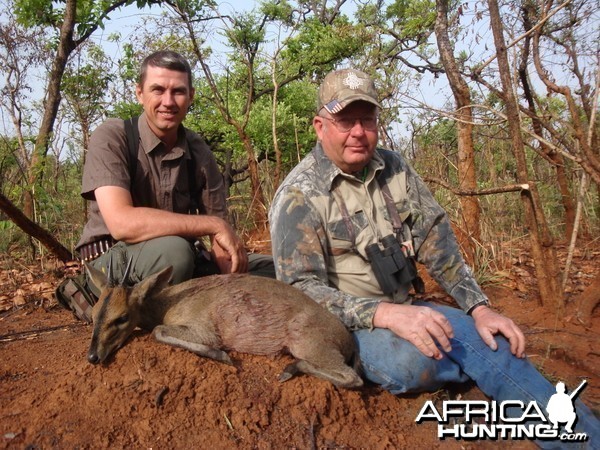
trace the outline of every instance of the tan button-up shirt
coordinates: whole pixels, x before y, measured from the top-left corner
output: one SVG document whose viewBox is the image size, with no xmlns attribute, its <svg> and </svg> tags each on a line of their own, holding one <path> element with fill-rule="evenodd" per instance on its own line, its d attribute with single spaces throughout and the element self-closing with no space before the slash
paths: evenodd
<svg viewBox="0 0 600 450">
<path fill-rule="evenodd" d="M 138 122 L 139 140 L 138 157 L 135 178 L 132 183 L 128 161 L 128 145 L 123 119 L 109 119 L 97 128 L 91 136 L 83 173 L 82 196 L 90 201 L 88 219 L 77 247 L 110 236 L 95 199 L 94 190 L 103 186 L 117 186 L 130 190 L 134 206 L 150 207 L 180 213 L 189 213 L 192 206 L 192 194 L 196 197 L 200 214 L 214 215 L 227 220 L 226 195 L 223 180 L 212 152 L 204 140 L 197 134 L 180 126 L 177 142 L 172 151 L 166 151 L 164 145 L 150 129 L 143 113 Z M 190 193 L 189 168 L 193 154 L 193 163 L 196 194 Z"/>
</svg>

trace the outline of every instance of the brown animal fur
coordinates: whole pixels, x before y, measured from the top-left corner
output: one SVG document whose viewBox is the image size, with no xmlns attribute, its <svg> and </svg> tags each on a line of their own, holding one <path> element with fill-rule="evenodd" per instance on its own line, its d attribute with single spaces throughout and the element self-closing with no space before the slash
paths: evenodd
<svg viewBox="0 0 600 450">
<path fill-rule="evenodd" d="M 325 379 L 338 386 L 350 388 L 362 386 L 362 379 L 346 362 L 357 361 L 354 339 L 338 319 L 299 290 L 277 280 L 243 274 L 220 275 L 198 278 L 173 286 L 168 286 L 172 270 L 168 268 L 140 282 L 132 288 L 121 286 L 108 287 L 105 275 L 88 265 L 88 272 L 94 283 L 102 287 L 101 297 L 93 310 L 94 328 L 88 356 L 90 362 L 96 364 L 102 362 L 123 344 L 136 327 L 151 330 L 158 341 L 187 349 L 199 355 L 232 364 L 224 349 L 254 354 L 270 355 L 286 351 L 298 359 L 286 368 L 280 377 L 280 381 L 286 381 L 299 371 Z"/>
</svg>

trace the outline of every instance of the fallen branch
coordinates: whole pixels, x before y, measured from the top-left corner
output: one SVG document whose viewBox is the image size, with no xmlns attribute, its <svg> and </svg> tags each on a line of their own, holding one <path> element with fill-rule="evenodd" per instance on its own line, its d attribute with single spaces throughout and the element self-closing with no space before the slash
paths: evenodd
<svg viewBox="0 0 600 450">
<path fill-rule="evenodd" d="M 579 337 L 584 338 L 588 340 L 600 340 L 597 336 L 591 336 L 590 334 L 574 332 L 569 330 L 561 329 L 539 328 L 534 329 L 524 330 L 523 333 L 525 335 L 546 334 L 551 333 L 559 333 L 568 334 Z"/>
<path fill-rule="evenodd" d="M 24 214 L 6 197 L 0 192 L 0 210 L 4 212 L 12 221 L 28 235 L 36 239 L 58 258 L 65 263 L 74 259 L 71 252 L 56 240 L 56 238 L 45 229 L 30 219 Z"/>
<path fill-rule="evenodd" d="M 440 179 L 433 177 L 422 177 L 425 181 L 437 184 L 457 195 L 462 196 L 479 196 L 510 192 L 519 192 L 524 190 L 529 191 L 529 184 L 517 184 L 507 185 L 499 187 L 476 190 L 466 190 L 457 188 L 450 185 L 446 182 Z"/>
<path fill-rule="evenodd" d="M 51 333 L 57 331 L 67 331 L 71 329 L 77 328 L 88 324 L 84 322 L 78 322 L 72 324 L 46 328 L 42 329 L 33 330 L 20 332 L 10 333 L 4 335 L 0 335 L 0 342 L 8 342 L 12 341 L 28 339 L 32 339 L 38 337 L 43 334 Z"/>
</svg>

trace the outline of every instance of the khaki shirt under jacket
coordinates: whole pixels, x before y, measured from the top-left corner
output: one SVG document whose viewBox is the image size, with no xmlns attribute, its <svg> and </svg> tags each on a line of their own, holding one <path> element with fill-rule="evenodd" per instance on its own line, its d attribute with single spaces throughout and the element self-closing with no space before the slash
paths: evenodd
<svg viewBox="0 0 600 450">
<path fill-rule="evenodd" d="M 402 303 L 411 302 L 410 285 L 403 286 L 391 297 L 383 295 L 367 257 L 365 247 L 394 232 L 392 222 L 378 180 L 387 184 L 400 217 L 410 227 L 417 261 L 423 264 L 429 273 L 457 302 L 466 313 L 477 304 L 488 302 L 462 257 L 448 218 L 423 181 L 399 153 L 377 148 L 364 177 L 343 173 L 325 154 L 320 144 L 315 147 L 289 174 L 277 191 L 271 207 L 270 216 L 272 248 L 278 278 L 301 289 L 336 315 L 351 329 L 371 328 L 373 316 L 380 301 Z M 350 220 L 344 220 L 340 203 L 345 204 Z"/>
<path fill-rule="evenodd" d="M 226 197 L 223 179 L 211 150 L 205 141 L 197 134 L 180 125 L 176 145 L 171 151 L 167 152 L 162 142 L 150 129 L 144 113 L 138 119 L 138 128 L 140 138 L 135 180 L 131 182 L 128 164 L 128 145 L 123 119 L 109 119 L 99 126 L 91 136 L 83 173 L 82 196 L 89 201 L 88 219 L 77 247 L 108 237 L 110 234 L 100 213 L 94 194 L 95 189 L 104 186 L 117 186 L 130 190 L 134 206 L 150 207 L 173 212 L 186 214 L 190 212 L 191 200 L 188 165 L 192 154 L 194 159 L 196 196 L 200 214 L 214 215 L 227 220 Z"/>
</svg>

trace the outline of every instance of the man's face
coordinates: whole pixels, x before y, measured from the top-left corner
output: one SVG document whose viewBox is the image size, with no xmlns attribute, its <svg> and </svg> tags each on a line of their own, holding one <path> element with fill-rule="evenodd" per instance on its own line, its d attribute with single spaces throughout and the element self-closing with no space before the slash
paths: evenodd
<svg viewBox="0 0 600 450">
<path fill-rule="evenodd" d="M 184 119 L 192 102 L 195 90 L 189 86 L 189 79 L 186 73 L 148 65 L 145 83 L 136 87 L 136 95 L 146 114 L 149 126 L 160 140 L 176 139 L 177 129 Z"/>
<path fill-rule="evenodd" d="M 332 115 L 323 110 L 313 120 L 313 126 L 324 150 L 329 159 L 344 172 L 351 173 L 362 170 L 370 161 L 374 153 L 378 139 L 377 127 L 372 126 L 377 120 L 377 107 L 367 102 L 357 101 L 350 104 L 339 113 Z M 352 123 L 351 128 L 345 132 L 340 124 L 345 122 Z M 361 121 L 355 119 L 363 119 Z"/>
</svg>

